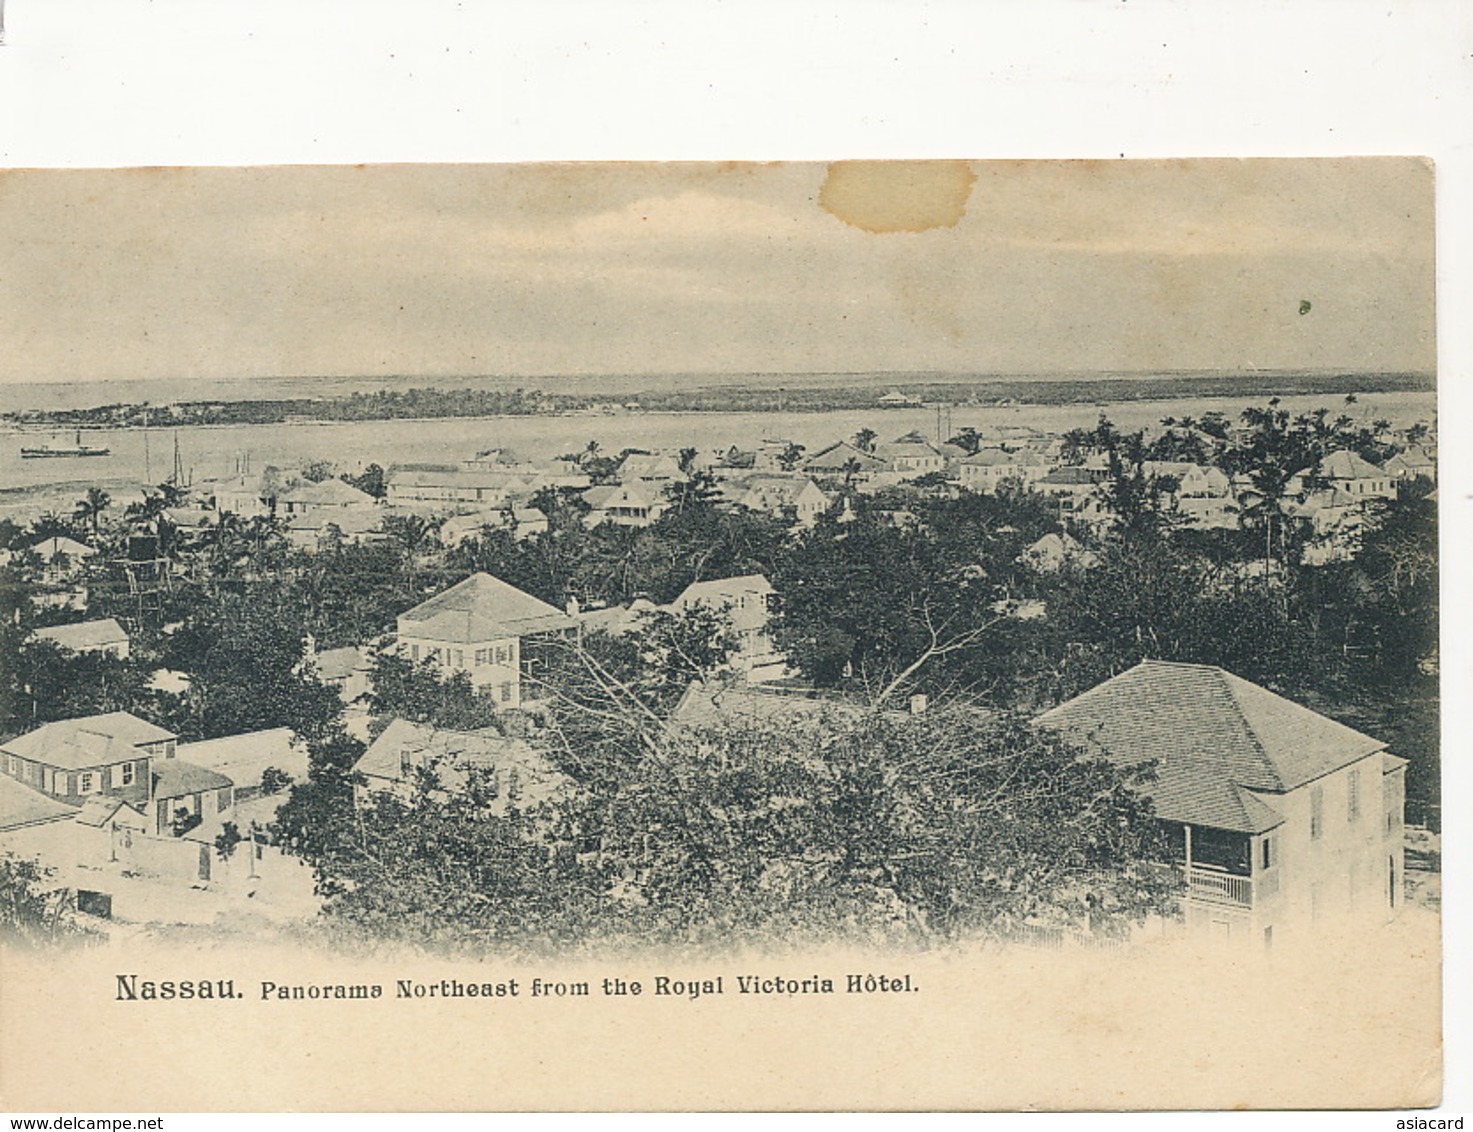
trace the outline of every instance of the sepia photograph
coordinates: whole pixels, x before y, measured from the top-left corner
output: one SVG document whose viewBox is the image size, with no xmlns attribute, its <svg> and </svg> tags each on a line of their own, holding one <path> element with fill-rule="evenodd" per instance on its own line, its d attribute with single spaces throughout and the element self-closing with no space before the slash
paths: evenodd
<svg viewBox="0 0 1473 1132">
<path fill-rule="evenodd" d="M 5 929 L 33 957 L 107 947 L 175 958 L 115 973 L 103 997 L 114 1004 L 245 999 L 257 1012 L 306 1000 L 918 995 L 936 958 L 1125 971 L 1135 964 L 1259 966 L 1374 957 L 1383 984 L 1435 1008 L 1440 877 L 1433 168 L 1419 159 L 406 166 L 9 172 L 3 425 Z M 201 947 L 444 968 L 440 979 L 201 976 L 179 957 Z M 1376 1099 L 1430 1100 L 1424 1078 L 1367 1082 Z M 810 969 L 835 950 L 869 966 Z M 586 976 L 636 963 L 649 977 Z"/>
<path fill-rule="evenodd" d="M 0 1104 L 16 1129 L 153 1129 L 266 1112 L 386 1122 L 389 1114 L 962 1112 L 1080 1114 L 1329 1111 L 1429 1130 L 1460 1093 L 1459 869 L 1444 900 L 1444 807 L 1457 811 L 1459 695 L 1458 516 L 1467 496 L 1456 321 L 1459 158 L 1409 118 L 1365 144 L 1330 134 L 1289 146 L 1223 129 L 1270 106 L 1268 94 L 1152 146 L 1153 120 L 1111 133 L 1104 121 L 1221 65 L 1164 5 L 1070 6 L 1073 61 L 1055 73 L 1086 120 L 1071 134 L 1043 81 L 1040 22 L 931 7 L 833 66 L 817 9 L 752 24 L 632 5 L 519 41 L 484 10 L 334 25 L 326 12 L 69 3 L 70 18 L 22 4 L 0 25 L 0 91 L 30 89 L 45 109 L 0 132 Z M 1328 92 L 1392 80 L 1309 71 L 1327 45 L 1259 60 L 1317 129 L 1370 110 Z M 948 89 L 1021 95 L 1018 118 L 988 135 L 979 109 L 941 145 L 921 104 Z M 828 102 L 796 150 L 770 119 L 800 70 L 864 81 Z M 1389 61 L 1431 42 L 1432 8 L 1393 5 L 1381 51 Z M 740 77 L 755 130 L 736 141 L 724 97 Z M 639 98 L 597 75 L 633 73 L 657 60 Z M 120 77 L 90 104 L 70 86 L 81 75 Z M 1007 49 L 948 34 L 1006 26 Z M 1369 6 L 1347 17 L 1370 52 Z M 217 77 L 204 44 L 236 49 Z M 576 117 L 575 142 L 541 129 Z"/>
</svg>

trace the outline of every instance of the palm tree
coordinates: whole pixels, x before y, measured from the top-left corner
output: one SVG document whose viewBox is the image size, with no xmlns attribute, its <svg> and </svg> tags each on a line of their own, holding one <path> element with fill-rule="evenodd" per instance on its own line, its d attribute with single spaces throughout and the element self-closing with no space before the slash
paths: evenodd
<svg viewBox="0 0 1473 1132">
<path fill-rule="evenodd" d="M 99 487 L 93 486 L 88 489 L 85 497 L 77 503 L 73 516 L 76 520 L 90 523 L 94 541 L 97 537 L 101 513 L 111 505 L 111 496 Z"/>
<path fill-rule="evenodd" d="M 434 544 L 439 525 L 415 514 L 385 516 L 381 524 L 381 529 L 400 545 L 403 552 L 404 579 L 408 592 L 413 593 L 417 590 L 416 565 L 419 556 Z"/>
</svg>

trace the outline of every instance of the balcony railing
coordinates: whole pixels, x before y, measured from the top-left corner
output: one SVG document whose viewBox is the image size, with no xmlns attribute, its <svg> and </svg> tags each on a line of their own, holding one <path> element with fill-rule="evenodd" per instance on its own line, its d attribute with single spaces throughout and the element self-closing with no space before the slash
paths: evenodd
<svg viewBox="0 0 1473 1132">
<path fill-rule="evenodd" d="M 1250 877 L 1239 876 L 1195 867 L 1188 869 L 1188 898 L 1208 903 L 1241 907 L 1251 907 L 1253 902 L 1253 883 Z"/>
</svg>

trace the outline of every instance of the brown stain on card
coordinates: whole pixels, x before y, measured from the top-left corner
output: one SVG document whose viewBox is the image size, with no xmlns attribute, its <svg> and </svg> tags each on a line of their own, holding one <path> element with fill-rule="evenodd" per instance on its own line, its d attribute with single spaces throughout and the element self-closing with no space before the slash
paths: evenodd
<svg viewBox="0 0 1473 1132">
<path fill-rule="evenodd" d="M 861 230 L 879 234 L 904 232 L 918 233 L 937 228 L 954 227 L 965 214 L 976 176 L 967 161 L 843 161 L 830 164 L 819 194 L 819 205 L 838 219 Z"/>
</svg>

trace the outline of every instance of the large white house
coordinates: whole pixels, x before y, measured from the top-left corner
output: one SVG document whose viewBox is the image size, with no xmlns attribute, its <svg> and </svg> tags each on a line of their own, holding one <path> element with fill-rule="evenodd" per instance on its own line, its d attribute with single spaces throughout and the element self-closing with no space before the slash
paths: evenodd
<svg viewBox="0 0 1473 1132">
<path fill-rule="evenodd" d="M 486 573 L 477 573 L 398 616 L 398 650 L 412 661 L 429 661 L 448 673 L 463 670 L 477 688 L 491 689 L 502 707 L 518 707 L 522 699 L 521 640 L 530 635 L 575 631 L 577 622 L 566 613 Z"/>
<path fill-rule="evenodd" d="M 1090 751 L 1122 764 L 1155 763 L 1156 781 L 1147 787 L 1185 882 L 1184 909 L 1188 926 L 1269 944 L 1277 937 L 1306 934 L 1318 922 L 1354 917 L 1370 923 L 1390 917 L 1401 905 L 1403 882 L 1404 759 L 1386 752 L 1386 744 L 1216 667 L 1148 660 L 1042 715 L 1037 721 Z"/>
</svg>

